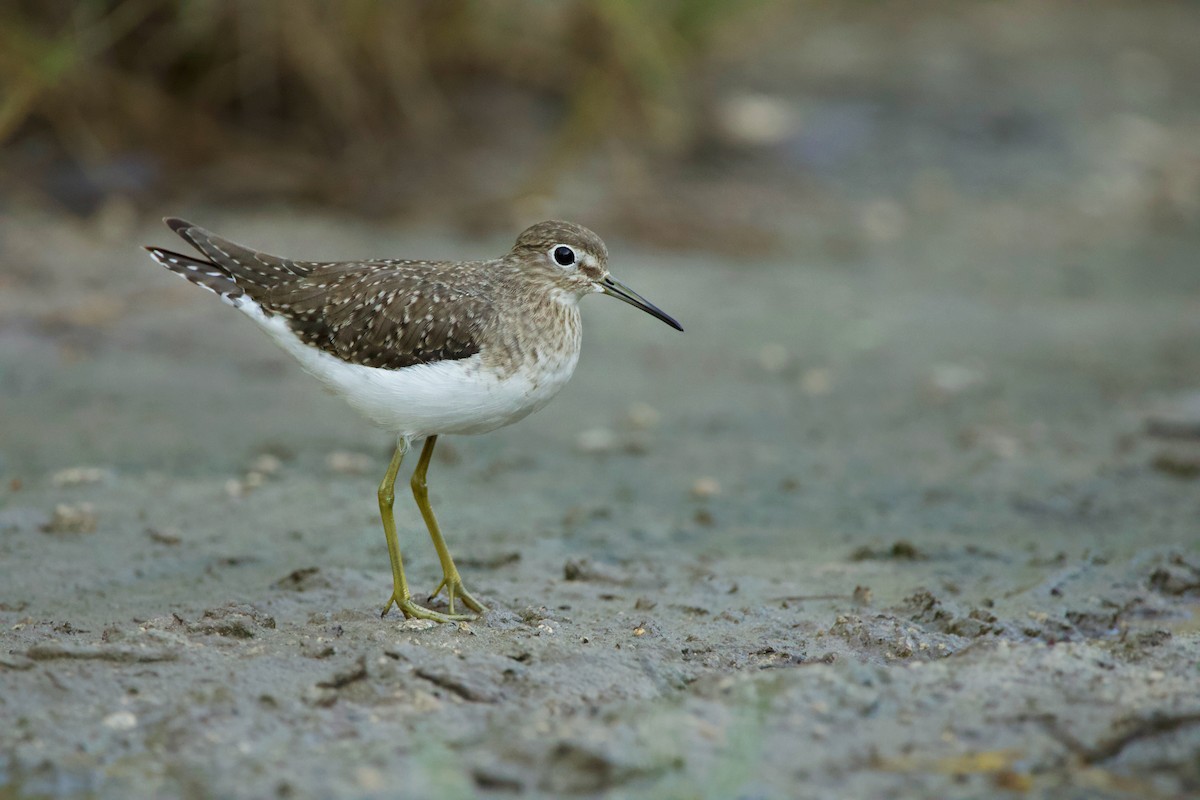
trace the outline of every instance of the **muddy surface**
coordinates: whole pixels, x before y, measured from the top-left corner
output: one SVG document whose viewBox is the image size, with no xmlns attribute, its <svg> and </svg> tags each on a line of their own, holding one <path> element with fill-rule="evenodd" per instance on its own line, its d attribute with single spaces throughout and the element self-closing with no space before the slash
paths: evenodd
<svg viewBox="0 0 1200 800">
<path fill-rule="evenodd" d="M 975 287 L 934 281 L 939 265 L 874 264 L 850 271 L 807 258 L 746 266 L 690 255 L 649 254 L 612 242 L 618 273 L 685 322 L 684 336 L 603 297 L 585 302 L 586 349 L 575 380 L 545 412 L 488 437 L 446 438 L 430 473 L 433 499 L 469 584 L 494 610 L 470 624 L 439 626 L 377 616 L 391 583 L 373 495 L 390 443 L 324 393 L 233 310 L 88 228 L 30 215 L 2 222 L 6 257 L 21 265 L 3 292 L 4 495 L 0 505 L 2 777 L 7 795 L 498 796 L 513 794 L 720 797 L 979 795 L 1004 789 L 1050 796 L 1182 796 L 1200 787 L 1198 678 L 1200 409 L 1190 389 L 1200 371 L 1200 321 L 1194 292 L 1129 286 L 1116 261 L 1085 299 L 1054 287 L 1056 278 L 994 262 L 997 280 Z M 204 220 L 245 240 L 296 252 L 488 253 L 506 244 L 438 241 L 323 219 L 207 212 Z M 398 512 L 412 581 L 432 587 L 438 564 L 405 491 Z M 166 243 L 169 234 L 147 225 L 133 239 Z"/>
<path fill-rule="evenodd" d="M 149 262 L 137 244 L 176 244 L 164 226 L 114 207 L 83 223 L 5 205 L 0 228 L 0 797 L 545 797 L 714 798 L 1005 796 L 1174 798 L 1200 795 L 1200 162 L 1195 44 L 1200 17 L 1182 4 L 1122 5 L 1039 16 L 1045 4 L 1010 3 L 897 24 L 829 15 L 740 75 L 797 126 L 757 156 L 722 143 L 726 167 L 664 178 L 656 191 L 600 212 L 585 170 L 546 214 L 577 216 L 607 237 L 615 274 L 683 321 L 682 335 L 616 302 L 586 299 L 584 354 L 574 380 L 546 410 L 490 436 L 443 439 L 429 475 L 432 498 L 467 584 L 493 611 L 461 626 L 378 617 L 391 580 L 374 498 L 391 443 L 318 387 L 238 313 Z M 502 253 L 512 236 L 470 240 L 418 224 L 371 225 L 322 213 L 181 204 L 169 209 L 243 242 L 297 257 L 477 257 Z M 404 470 L 396 509 L 411 582 L 428 590 L 441 576 L 407 488 Z M 640 239 L 634 217 L 679 236 Z M 721 256 L 692 233 L 722 236 Z"/>
</svg>

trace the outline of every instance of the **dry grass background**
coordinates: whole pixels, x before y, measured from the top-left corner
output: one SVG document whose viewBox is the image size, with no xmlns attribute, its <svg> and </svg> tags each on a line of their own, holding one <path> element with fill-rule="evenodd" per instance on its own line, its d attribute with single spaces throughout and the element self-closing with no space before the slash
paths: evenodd
<svg viewBox="0 0 1200 800">
<path fill-rule="evenodd" d="M 914 264 L 937 261 L 931 247 L 975 249 L 953 237 L 1110 251 L 1168 235 L 1189 235 L 1200 222 L 1200 146 L 1195 43 L 1200 20 L 1193 6 L 1107 0 L 1086 10 L 1065 0 L 997 3 L 734 0 L 397 0 L 8 0 L 0 5 L 0 210 L 49 207 L 95 221 L 111 241 L 124 241 L 139 221 L 188 209 L 306 207 L 380 222 L 499 235 L 549 215 L 579 219 L 610 237 L 625 237 L 672 250 L 717 251 L 745 262 L 816 246 L 840 263 L 855 264 L 879 250 Z M 990 208 L 976 223 L 974 203 Z"/>
<path fill-rule="evenodd" d="M 748 46 L 753 40 L 740 32 L 768 21 L 776 2 L 735 3 L 722 0 L 523 2 L 324 0 L 18 0 L 0 6 L 0 150 L 9 178 L 0 177 L 0 196 L 41 195 L 84 213 L 113 193 L 139 198 L 182 180 L 221 196 L 297 197 L 390 214 L 419 202 L 419 193 L 376 188 L 378 175 L 396 170 L 413 176 L 411 186 L 427 186 L 439 173 L 471 190 L 487 186 L 464 155 L 487 148 L 509 153 L 519 165 L 499 176 L 505 200 L 546 190 L 562 170 L 602 149 L 618 160 L 681 157 L 694 147 L 700 125 L 704 66 L 715 54 Z M 490 172 L 505 172 L 503 159 Z"/>
</svg>

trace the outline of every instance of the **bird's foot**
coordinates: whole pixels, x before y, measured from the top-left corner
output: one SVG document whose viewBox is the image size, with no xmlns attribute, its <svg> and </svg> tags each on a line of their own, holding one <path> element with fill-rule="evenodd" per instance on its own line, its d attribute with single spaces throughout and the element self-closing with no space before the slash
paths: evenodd
<svg viewBox="0 0 1200 800">
<path fill-rule="evenodd" d="M 442 580 L 429 596 L 428 600 L 434 600 L 444 587 L 447 593 L 448 607 L 450 614 L 454 614 L 456 598 L 461 599 L 464 605 L 479 614 L 486 613 L 487 607 L 478 601 L 465 589 L 461 577 L 456 571 L 445 575 Z"/>
<path fill-rule="evenodd" d="M 450 613 L 445 614 L 426 608 L 415 603 L 411 597 L 398 597 L 395 590 L 382 610 L 380 616 L 385 616 L 394 604 L 403 614 L 406 619 L 422 619 L 442 623 L 456 622 L 471 619 L 466 615 L 458 615 L 453 613 L 453 603 L 450 607 Z"/>
</svg>

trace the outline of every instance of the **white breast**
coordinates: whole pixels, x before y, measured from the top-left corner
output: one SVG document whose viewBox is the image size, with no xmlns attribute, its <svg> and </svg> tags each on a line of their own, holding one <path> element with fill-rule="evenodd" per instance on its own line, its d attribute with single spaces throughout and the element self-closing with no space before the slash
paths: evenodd
<svg viewBox="0 0 1200 800">
<path fill-rule="evenodd" d="M 300 362 L 302 366 L 374 424 L 404 437 L 419 438 L 436 434 L 479 434 L 516 422 L 545 405 L 562 389 L 574 372 L 580 349 L 572 348 L 558 356 L 546 356 L 528 369 L 521 369 L 502 377 L 484 366 L 481 355 L 389 370 L 349 364 L 330 354 L 303 344 L 280 316 L 268 316 L 248 298 L 242 298 L 237 307 L 257 322 L 271 337 Z"/>
</svg>

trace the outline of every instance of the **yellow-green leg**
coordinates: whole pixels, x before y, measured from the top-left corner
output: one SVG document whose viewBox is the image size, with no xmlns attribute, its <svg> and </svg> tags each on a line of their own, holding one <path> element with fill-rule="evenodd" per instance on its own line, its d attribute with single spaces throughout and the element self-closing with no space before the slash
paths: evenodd
<svg viewBox="0 0 1200 800">
<path fill-rule="evenodd" d="M 430 599 L 436 596 L 444 587 L 447 591 L 449 613 L 454 614 L 456 597 L 461 599 L 467 607 L 479 613 L 484 613 L 487 609 L 466 590 L 443 537 L 428 498 L 426 474 L 437 439 L 435 435 L 427 438 L 418 463 L 411 480 L 411 486 L 415 500 L 420 510 L 439 558 L 443 571 L 443 579 L 431 594 Z"/>
<path fill-rule="evenodd" d="M 442 614 L 420 606 L 413 602 L 404 572 L 393 513 L 395 480 L 403 458 L 408 448 L 408 441 L 402 438 L 398 443 L 388 469 L 378 489 L 378 501 L 390 558 L 394 584 L 393 592 L 380 615 L 385 616 L 393 604 L 408 618 L 417 618 L 443 622 L 449 622 L 467 617 L 454 615 L 452 605 L 450 615 Z"/>
</svg>

